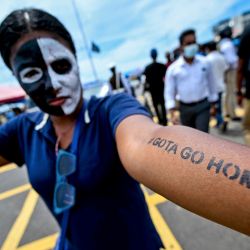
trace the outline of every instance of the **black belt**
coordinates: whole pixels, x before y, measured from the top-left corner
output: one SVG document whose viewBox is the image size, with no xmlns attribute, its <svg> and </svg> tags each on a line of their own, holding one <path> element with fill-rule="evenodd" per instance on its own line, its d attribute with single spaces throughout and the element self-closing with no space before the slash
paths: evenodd
<svg viewBox="0 0 250 250">
<path fill-rule="evenodd" d="M 201 100 L 196 102 L 187 103 L 180 101 L 180 104 L 186 106 L 194 106 L 198 104 L 200 104 L 207 101 L 207 98 L 205 98 Z"/>
</svg>

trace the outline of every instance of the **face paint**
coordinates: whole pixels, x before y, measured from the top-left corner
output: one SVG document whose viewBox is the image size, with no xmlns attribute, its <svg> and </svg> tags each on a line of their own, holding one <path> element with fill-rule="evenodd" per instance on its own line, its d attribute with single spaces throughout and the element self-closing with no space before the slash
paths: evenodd
<svg viewBox="0 0 250 250">
<path fill-rule="evenodd" d="M 15 56 L 13 62 L 13 70 L 23 88 L 32 99 L 43 111 L 53 115 L 67 115 L 72 113 L 76 110 L 81 98 L 81 87 L 77 62 L 75 57 L 71 51 L 58 41 L 50 38 L 42 38 L 29 41 L 19 48 Z"/>
</svg>

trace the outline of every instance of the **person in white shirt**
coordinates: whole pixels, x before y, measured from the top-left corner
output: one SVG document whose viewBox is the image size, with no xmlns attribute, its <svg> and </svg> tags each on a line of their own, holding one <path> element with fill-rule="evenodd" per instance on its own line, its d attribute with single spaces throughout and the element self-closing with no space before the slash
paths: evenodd
<svg viewBox="0 0 250 250">
<path fill-rule="evenodd" d="M 232 119 L 233 120 L 240 120 L 240 118 L 236 116 L 236 111 L 235 113 L 236 105 L 236 94 L 235 96 L 236 90 L 236 78 L 238 62 L 238 58 L 235 47 L 231 39 L 232 37 L 232 30 L 229 26 L 220 32 L 220 34 L 221 40 L 219 44 L 220 51 L 223 55 L 227 62 L 229 66 L 229 68 L 226 73 L 225 78 L 226 82 L 225 101 L 225 108 L 226 116 Z"/>
<path fill-rule="evenodd" d="M 177 95 L 180 103 L 180 119 L 182 124 L 205 132 L 209 132 L 210 107 L 210 103 L 214 103 L 218 100 L 218 96 L 214 78 L 210 65 L 204 57 L 196 55 L 198 51 L 198 45 L 196 41 L 195 31 L 191 29 L 183 32 L 180 36 L 180 43 L 182 51 L 182 55 L 169 67 L 165 80 L 165 96 L 166 108 L 170 111 L 171 121 L 176 125 L 178 122 L 175 115 L 176 103 L 176 97 Z"/>
<path fill-rule="evenodd" d="M 225 132 L 227 128 L 227 120 L 223 118 L 223 113 L 222 96 L 225 90 L 225 72 L 228 70 L 229 66 L 226 61 L 222 54 L 217 50 L 217 45 L 215 42 L 211 42 L 207 44 L 206 45 L 206 52 L 208 53 L 206 57 L 212 68 L 212 72 L 213 72 L 216 84 L 216 88 L 218 93 L 218 101 L 216 105 L 216 118 L 217 122 L 216 127 L 221 128 L 223 132 Z"/>
</svg>

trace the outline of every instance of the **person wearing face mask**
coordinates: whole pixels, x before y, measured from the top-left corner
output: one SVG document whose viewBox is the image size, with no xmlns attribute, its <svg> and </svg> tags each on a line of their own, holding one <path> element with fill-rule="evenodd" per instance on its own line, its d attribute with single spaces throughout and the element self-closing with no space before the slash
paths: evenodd
<svg viewBox="0 0 250 250">
<path fill-rule="evenodd" d="M 164 127 L 154 123 L 146 110 L 130 95 L 122 93 L 100 98 L 93 97 L 87 101 L 82 96 L 82 91 L 74 44 L 69 33 L 59 20 L 48 13 L 38 9 L 29 8 L 14 11 L 7 16 L 0 25 L 0 53 L 5 63 L 13 73 L 22 87 L 41 110 L 22 114 L 0 126 L 0 166 L 12 161 L 19 166 L 26 164 L 30 182 L 34 189 L 38 192 L 61 227 L 61 233 L 56 245 L 57 250 L 75 250 L 79 249 L 92 250 L 158 250 L 164 247 L 151 220 L 144 196 L 139 184 L 140 182 L 180 205 L 198 214 L 246 234 L 250 234 L 249 223 L 249 190 L 250 186 L 249 149 L 242 146 L 221 140 L 184 126 Z"/>
<path fill-rule="evenodd" d="M 178 97 L 181 124 L 187 126 L 200 130 L 204 132 L 209 132 L 210 107 L 214 105 L 218 98 L 214 76 L 211 70 L 211 65 L 201 56 L 197 55 L 199 47 L 196 41 L 195 31 L 191 29 L 182 32 L 179 39 L 182 51 L 182 55 L 169 67 L 165 80 L 165 92 L 166 108 L 169 110 L 173 124 L 179 124 L 179 119 L 175 114 L 176 106 L 176 98 Z"/>
</svg>

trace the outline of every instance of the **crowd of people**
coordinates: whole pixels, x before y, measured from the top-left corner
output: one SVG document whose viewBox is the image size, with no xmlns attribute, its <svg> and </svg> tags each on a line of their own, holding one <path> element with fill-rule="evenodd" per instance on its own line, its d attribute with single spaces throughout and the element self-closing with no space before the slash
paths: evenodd
<svg viewBox="0 0 250 250">
<path fill-rule="evenodd" d="M 180 47 L 171 53 L 166 51 L 166 63 L 164 64 L 157 61 L 158 52 L 155 48 L 149 52 L 153 62 L 146 66 L 142 73 L 145 77 L 145 90 L 150 92 L 152 101 L 151 112 L 155 114 L 158 119 L 159 124 L 166 126 L 169 120 L 172 124 L 180 124 L 192 127 L 205 132 L 209 132 L 209 124 L 211 116 L 216 118 L 216 127 L 222 132 L 227 132 L 229 121 L 241 121 L 241 117 L 237 116 L 236 112 L 237 104 L 242 106 L 242 91 L 246 90 L 246 98 L 248 95 L 248 87 L 243 80 L 239 80 L 239 72 L 249 72 L 246 70 L 248 59 L 243 64 L 241 58 L 245 53 L 247 45 L 240 45 L 239 49 L 235 47 L 232 38 L 232 28 L 227 27 L 220 31 L 220 41 L 211 41 L 202 45 L 197 44 L 195 30 L 191 29 L 183 31 L 180 35 L 179 39 Z M 249 127 L 245 118 L 243 123 L 245 134 L 246 144 L 250 145 L 247 131 Z M 133 89 L 131 84 L 129 88 Z M 236 54 L 239 50 L 239 55 Z M 246 73 L 247 78 L 249 73 Z M 244 46 L 244 49 L 240 48 Z"/>
<path fill-rule="evenodd" d="M 204 58 L 195 55 L 198 49 L 193 29 L 183 32 L 180 37 L 183 54 L 167 68 L 164 91 L 164 77 L 167 66 L 157 62 L 157 52 L 154 48 L 150 54 L 153 61 L 144 71 L 161 125 L 155 123 L 147 110 L 134 98 L 120 73 L 112 66 L 112 86 L 118 90 L 125 88 L 129 94 L 119 93 L 101 98 L 93 97 L 89 100 L 84 100 L 75 46 L 70 34 L 63 24 L 54 16 L 42 10 L 34 8 L 13 10 L 0 24 L 0 52 L 3 60 L 27 94 L 40 109 L 33 112 L 26 112 L 15 117 L 0 127 L 0 166 L 13 161 L 19 166 L 26 165 L 30 182 L 34 189 L 38 192 L 61 227 L 61 232 L 56 245 L 56 250 L 74 250 L 78 249 L 95 250 L 101 249 L 106 250 L 158 250 L 164 247 L 150 216 L 144 196 L 140 187 L 141 183 L 179 205 L 197 214 L 243 233 L 250 235 L 249 191 L 250 187 L 249 148 L 244 146 L 220 139 L 186 126 L 162 126 L 167 124 L 163 96 L 173 121 L 176 99 L 180 102 L 180 117 L 183 124 L 206 131 L 208 126 L 210 103 L 216 106 L 218 93 L 213 75 L 212 69 Z M 245 70 L 245 54 L 241 49 L 242 66 Z M 152 76 L 156 76 L 159 87 L 155 88 L 153 84 Z M 160 74 L 155 73 L 159 68 Z"/>
</svg>

